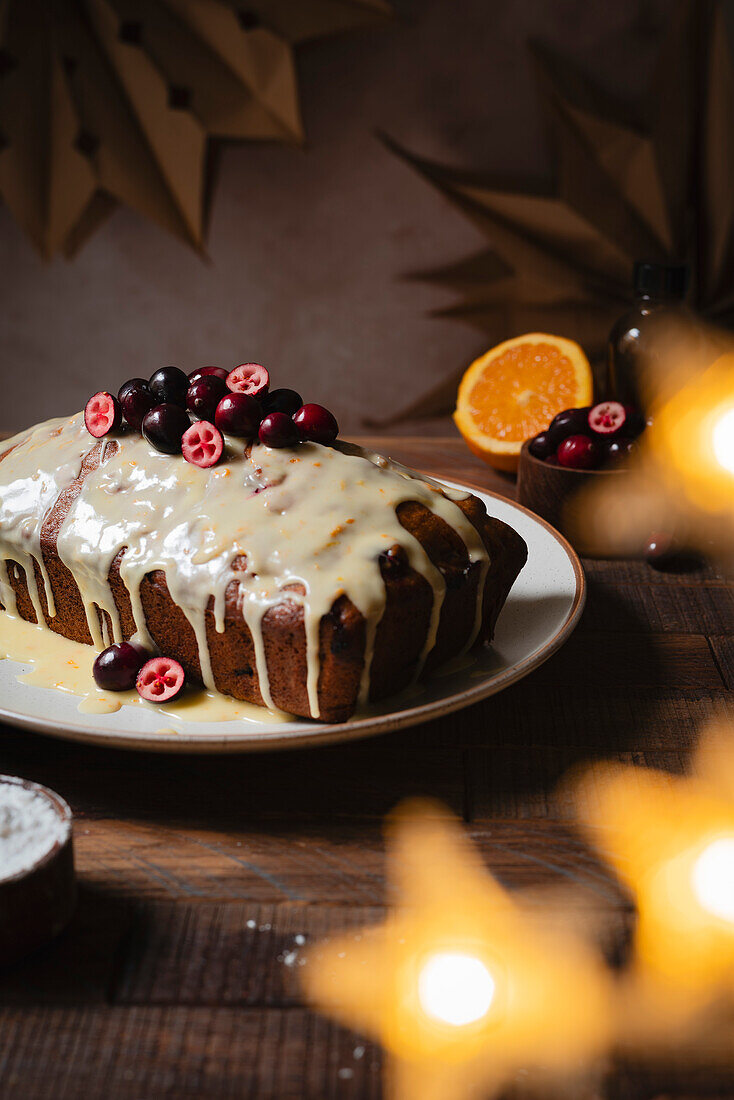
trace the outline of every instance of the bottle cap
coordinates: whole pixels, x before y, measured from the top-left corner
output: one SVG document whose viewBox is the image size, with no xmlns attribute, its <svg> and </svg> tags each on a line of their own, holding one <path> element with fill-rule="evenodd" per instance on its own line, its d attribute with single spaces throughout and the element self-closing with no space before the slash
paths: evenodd
<svg viewBox="0 0 734 1100">
<path fill-rule="evenodd" d="M 668 264 L 651 261 L 636 261 L 634 267 L 634 289 L 636 293 L 648 294 L 655 297 L 684 299 L 688 288 L 688 267 L 685 263 L 675 264 Z"/>
</svg>

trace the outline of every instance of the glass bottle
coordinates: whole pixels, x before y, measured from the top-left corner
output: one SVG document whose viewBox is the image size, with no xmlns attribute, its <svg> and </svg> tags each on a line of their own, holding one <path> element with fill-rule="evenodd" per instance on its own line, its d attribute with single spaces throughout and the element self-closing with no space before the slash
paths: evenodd
<svg viewBox="0 0 734 1100">
<path fill-rule="evenodd" d="M 634 305 L 613 326 L 609 338 L 607 387 L 608 397 L 633 406 L 646 413 L 645 403 L 644 364 L 650 357 L 656 334 L 660 333 L 663 327 L 682 321 L 688 316 L 684 304 L 688 283 L 688 267 L 684 264 L 666 264 L 657 262 L 637 261 L 633 267 Z"/>
</svg>

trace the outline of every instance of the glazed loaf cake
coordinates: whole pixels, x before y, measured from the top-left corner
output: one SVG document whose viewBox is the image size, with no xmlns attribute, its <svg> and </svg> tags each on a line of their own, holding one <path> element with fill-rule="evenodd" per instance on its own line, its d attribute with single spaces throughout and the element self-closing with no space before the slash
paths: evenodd
<svg viewBox="0 0 734 1100">
<path fill-rule="evenodd" d="M 43 423 L 8 441 L 0 458 L 0 606 L 63 636 L 99 648 L 131 637 L 180 661 L 190 679 L 238 699 L 329 722 L 348 719 L 359 702 L 375 701 L 400 691 L 419 674 L 492 637 L 497 616 L 527 556 L 525 542 L 511 527 L 489 516 L 477 497 L 446 490 L 386 460 L 343 442 L 331 448 L 308 442 L 281 451 L 227 437 L 224 460 L 207 470 L 154 450 L 140 434 L 122 429 L 115 437 L 93 443 L 80 416 Z"/>
</svg>

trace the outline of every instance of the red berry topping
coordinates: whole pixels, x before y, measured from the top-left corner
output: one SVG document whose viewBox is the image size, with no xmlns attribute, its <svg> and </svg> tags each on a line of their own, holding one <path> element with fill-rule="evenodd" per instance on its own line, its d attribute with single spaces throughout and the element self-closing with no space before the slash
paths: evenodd
<svg viewBox="0 0 734 1100">
<path fill-rule="evenodd" d="M 558 463 L 563 467 L 575 469 L 592 469 L 599 465 L 601 457 L 601 450 L 598 444 L 588 436 L 577 434 L 569 437 L 560 444 L 557 451 Z"/>
<path fill-rule="evenodd" d="M 226 381 L 229 389 L 233 392 L 245 393 L 251 396 L 264 396 L 269 386 L 269 374 L 266 368 L 261 365 L 253 363 L 247 363 L 238 366 L 228 374 Z"/>
<path fill-rule="evenodd" d="M 221 433 L 215 425 L 205 420 L 201 420 L 191 425 L 182 437 L 182 452 L 186 461 L 203 468 L 207 468 L 216 464 L 221 456 L 223 449 L 223 438 Z"/>
<path fill-rule="evenodd" d="M 219 402 L 216 409 L 214 420 L 217 427 L 223 432 L 232 436 L 254 438 L 257 434 L 263 416 L 260 402 L 255 398 L 243 393 L 228 393 Z"/>
<path fill-rule="evenodd" d="M 612 435 L 621 431 L 626 423 L 626 414 L 624 406 L 620 403 L 615 401 L 607 401 L 594 406 L 588 414 L 588 424 L 595 433 L 602 435 Z"/>
<path fill-rule="evenodd" d="M 119 392 L 118 396 L 125 419 L 129 425 L 139 431 L 144 417 L 157 403 L 149 389 L 147 381 L 136 377 L 124 383 Z"/>
<path fill-rule="evenodd" d="M 188 376 L 176 366 L 166 366 L 155 371 L 151 376 L 148 384 L 157 404 L 171 403 L 184 407 L 186 402 L 186 395 L 189 384 Z"/>
<path fill-rule="evenodd" d="M 337 421 L 331 412 L 319 404 L 309 403 L 304 405 L 294 414 L 293 419 L 301 439 L 327 445 L 333 443 L 339 432 Z"/>
<path fill-rule="evenodd" d="M 189 411 L 196 416 L 202 419 L 213 421 L 218 403 L 229 392 L 226 381 L 216 376 L 203 376 L 189 386 L 187 393 L 186 404 Z"/>
<path fill-rule="evenodd" d="M 225 368 L 214 366 L 206 366 L 198 369 L 191 372 L 188 377 L 189 385 L 204 377 L 214 376 L 226 382 L 227 377 L 229 372 Z"/>
<path fill-rule="evenodd" d="M 142 433 L 146 440 L 159 451 L 169 454 L 181 453 L 183 436 L 190 426 L 190 419 L 185 410 L 176 404 L 165 403 L 153 407 L 144 417 L 142 423 Z"/>
<path fill-rule="evenodd" d="M 137 677 L 136 686 L 139 693 L 146 700 L 158 703 L 166 702 L 176 697 L 181 691 L 185 682 L 185 675 L 184 670 L 180 663 L 168 657 L 156 657 L 146 662 L 141 668 Z"/>
<path fill-rule="evenodd" d="M 122 417 L 122 411 L 119 401 L 113 395 L 106 391 L 100 391 L 91 397 L 85 406 L 84 417 L 86 428 L 93 437 L 101 438 L 120 425 Z"/>
<path fill-rule="evenodd" d="M 626 417 L 623 432 L 624 435 L 633 439 L 638 437 L 645 430 L 647 423 L 645 416 L 640 410 L 630 405 L 624 405 Z"/>
<path fill-rule="evenodd" d="M 265 414 L 277 411 L 286 413 L 292 417 L 304 403 L 299 393 L 293 389 L 285 388 L 280 388 L 268 392 L 267 396 L 263 400 L 263 409 Z"/>
<path fill-rule="evenodd" d="M 142 647 L 129 642 L 118 642 L 109 646 L 98 655 L 93 665 L 93 677 L 97 685 L 104 690 L 118 691 L 129 690 L 135 687 L 138 672 L 149 656 Z"/>
<path fill-rule="evenodd" d="M 299 440 L 298 431 L 292 418 L 281 412 L 273 412 L 264 418 L 259 428 L 259 438 L 261 443 L 272 448 L 281 448 L 294 446 Z"/>
</svg>

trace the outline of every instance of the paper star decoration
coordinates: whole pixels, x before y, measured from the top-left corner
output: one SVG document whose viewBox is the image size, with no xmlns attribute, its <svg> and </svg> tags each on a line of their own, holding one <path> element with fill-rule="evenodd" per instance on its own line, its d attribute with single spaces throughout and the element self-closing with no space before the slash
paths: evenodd
<svg viewBox="0 0 734 1100">
<path fill-rule="evenodd" d="M 724 994 L 734 1007 L 734 722 L 721 717 L 702 737 L 691 776 L 680 777 L 658 771 L 619 765 L 595 765 L 576 784 L 575 795 L 579 819 L 594 842 L 633 894 L 638 912 L 632 976 L 625 996 L 622 1033 L 641 1041 L 668 1036 Z"/>
<path fill-rule="evenodd" d="M 385 0 L 201 0 L 2 0 L 0 7 L 0 195 L 42 255 L 72 254 L 118 202 L 126 205 L 201 250 L 207 205 L 207 159 L 210 137 L 299 143 L 303 136 L 293 49 L 299 42 L 384 19 L 391 10 Z"/>
<path fill-rule="evenodd" d="M 459 303 L 436 314 L 462 319 L 488 333 L 492 344 L 523 332 L 550 331 L 578 340 L 592 358 L 601 358 L 611 325 L 629 303 L 634 259 L 686 259 L 692 267 L 692 304 L 710 319 L 725 324 L 734 321 L 734 196 L 730 182 L 734 165 L 734 74 L 725 6 L 712 0 L 681 0 L 670 14 L 649 91 L 636 108 L 614 101 L 568 61 L 546 47 L 532 46 L 555 163 L 555 184 L 546 191 L 509 189 L 487 173 L 462 172 L 421 159 L 388 140 L 388 145 L 431 182 L 487 236 L 489 248 L 463 261 L 421 277 L 446 285 L 461 296 Z M 454 408 L 461 368 L 402 414 L 402 418 L 441 415 Z"/>
<path fill-rule="evenodd" d="M 380 926 L 321 945 L 310 954 L 301 973 L 309 999 L 322 1011 L 379 1040 L 388 1053 L 387 1095 L 404 1100 L 461 1100 L 493 1094 L 521 1067 L 559 1076 L 584 1068 L 600 1054 L 608 1039 L 608 988 L 600 964 L 581 939 L 569 933 L 552 933 L 522 909 L 486 870 L 453 821 L 441 816 L 443 808 L 420 802 L 407 804 L 392 820 L 389 836 L 388 868 L 391 884 L 398 894 L 400 907 Z"/>
</svg>

